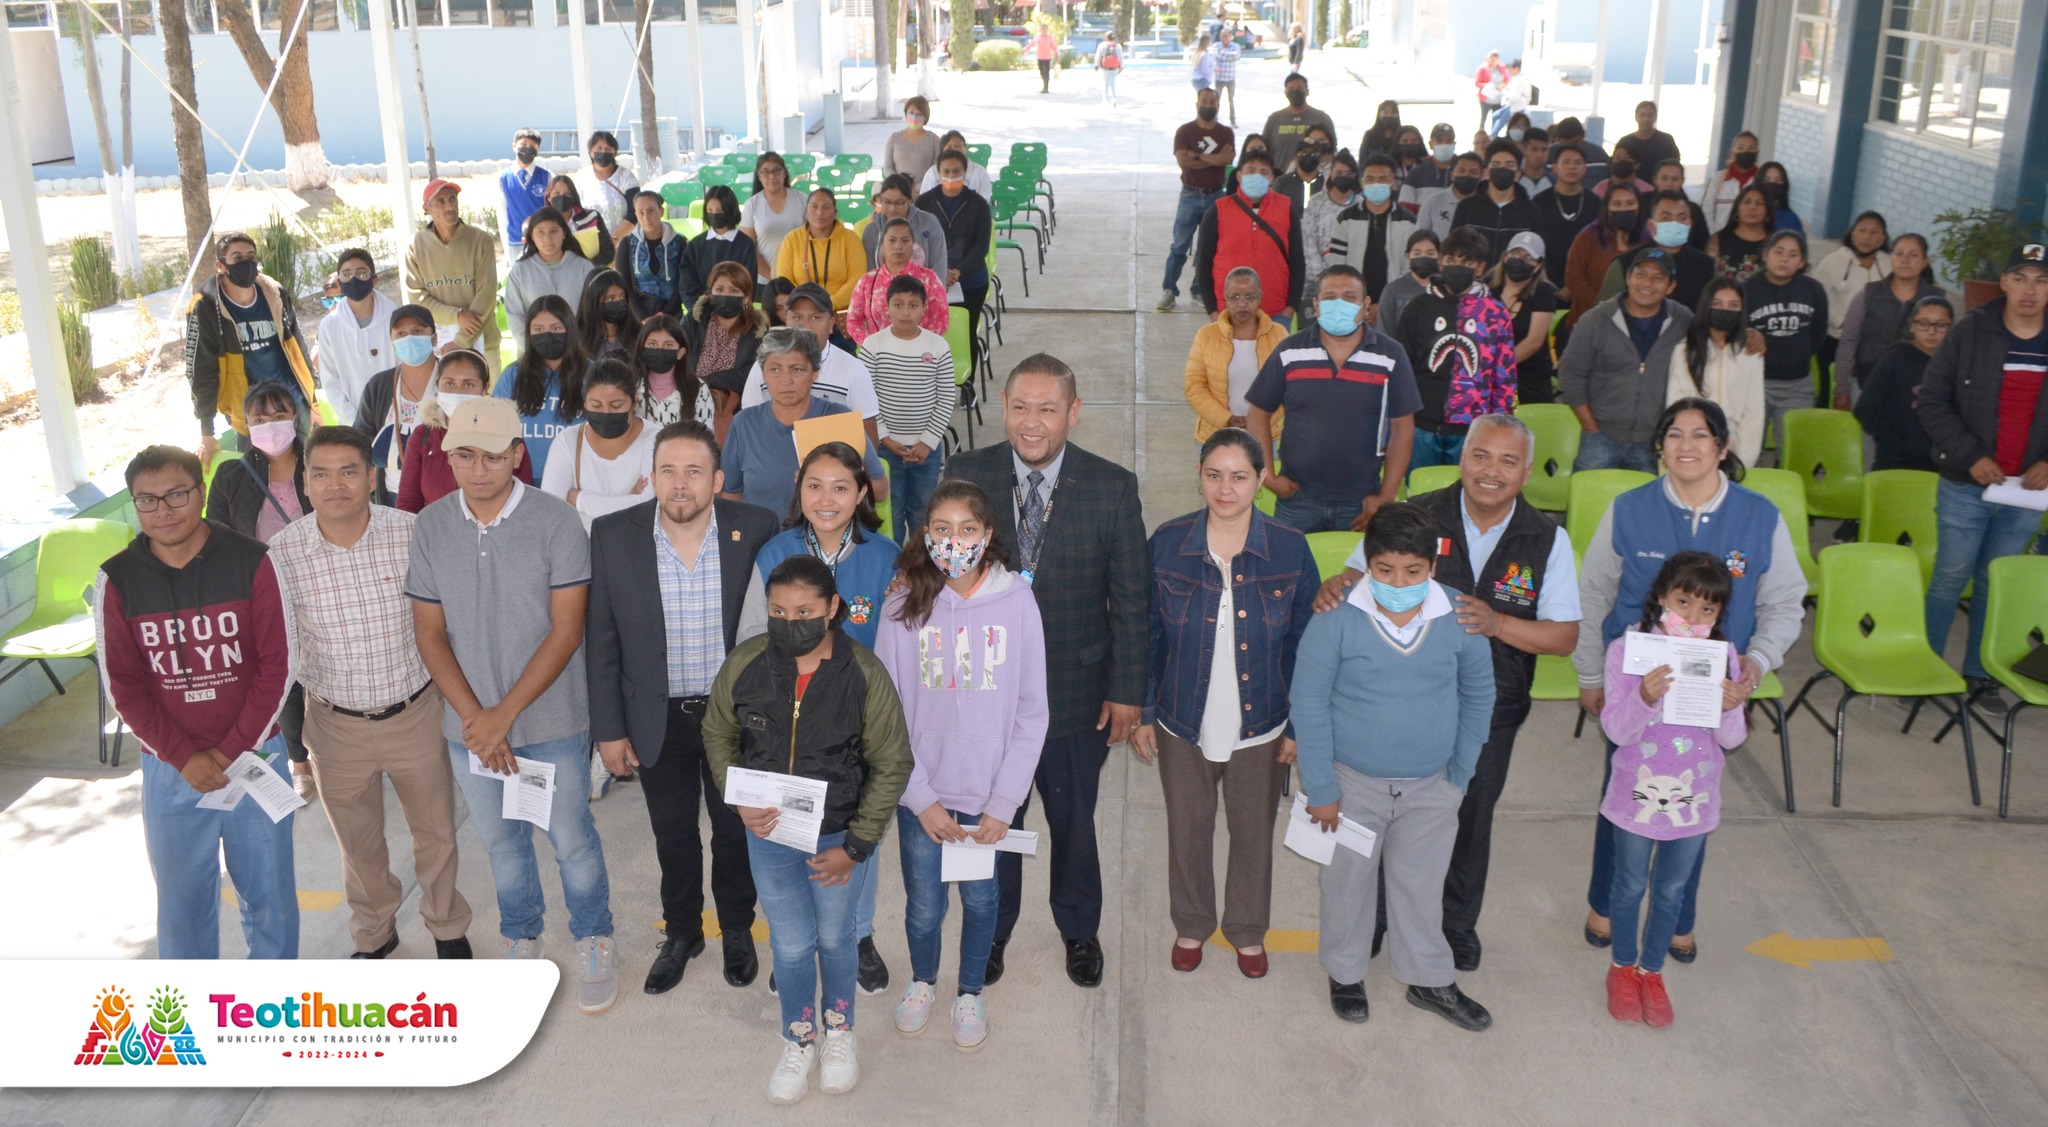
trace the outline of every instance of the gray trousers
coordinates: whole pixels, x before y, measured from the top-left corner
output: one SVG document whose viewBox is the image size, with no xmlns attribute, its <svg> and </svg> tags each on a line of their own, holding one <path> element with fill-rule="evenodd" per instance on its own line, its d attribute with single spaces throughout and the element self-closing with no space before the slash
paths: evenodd
<svg viewBox="0 0 2048 1127">
<path fill-rule="evenodd" d="M 1441 987 L 1455 982 L 1454 960 L 1441 926 L 1444 883 L 1454 848 L 1463 793 L 1442 772 L 1425 779 L 1397 780 L 1370 778 L 1339 763 L 1336 767 L 1342 813 L 1378 835 L 1375 858 L 1368 860 L 1340 846 L 1332 863 L 1322 868 L 1319 960 L 1331 979 L 1342 984 L 1363 983 L 1370 958 L 1380 880 L 1384 872 L 1388 923 L 1387 946 L 1393 978 L 1410 986 Z"/>
<path fill-rule="evenodd" d="M 1767 442 L 1778 450 L 1782 449 L 1782 436 L 1780 432 L 1780 421 L 1786 411 L 1813 407 L 1814 383 L 1812 377 L 1793 379 L 1764 381 L 1767 407 Z M 1782 464 L 1782 455 L 1774 455 L 1776 464 Z"/>
</svg>

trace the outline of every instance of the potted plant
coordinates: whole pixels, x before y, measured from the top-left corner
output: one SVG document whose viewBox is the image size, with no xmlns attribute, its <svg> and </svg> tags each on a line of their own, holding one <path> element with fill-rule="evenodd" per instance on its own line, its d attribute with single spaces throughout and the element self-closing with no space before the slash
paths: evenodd
<svg viewBox="0 0 2048 1127">
<path fill-rule="evenodd" d="M 1965 210 L 1951 210 L 1935 216 L 1938 255 L 1950 275 L 1962 286 L 1966 310 L 1996 298 L 2000 293 L 1998 281 L 2003 262 L 2015 247 L 2041 238 L 2039 225 L 2023 221 L 2015 208 L 1982 207 Z"/>
</svg>

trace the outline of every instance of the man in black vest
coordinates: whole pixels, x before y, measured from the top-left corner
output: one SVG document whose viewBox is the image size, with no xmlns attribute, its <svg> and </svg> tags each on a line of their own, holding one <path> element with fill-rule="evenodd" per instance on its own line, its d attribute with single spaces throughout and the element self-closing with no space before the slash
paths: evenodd
<svg viewBox="0 0 2048 1127">
<path fill-rule="evenodd" d="M 1533 469 L 1534 439 L 1526 424 L 1509 414 L 1488 414 L 1472 421 L 1460 462 L 1461 485 L 1410 498 L 1451 534 L 1436 569 L 1435 581 L 1457 594 L 1457 618 L 1467 631 L 1491 638 L 1497 694 L 1491 729 L 1460 811 L 1458 835 L 1445 883 L 1443 925 L 1458 971 L 1477 970 L 1482 947 L 1476 933 L 1488 870 L 1494 809 L 1505 785 L 1514 740 L 1529 711 L 1537 654 L 1568 656 L 1576 644 L 1580 613 L 1574 554 L 1566 531 L 1550 518 L 1518 498 Z M 1318 613 L 1336 607 L 1365 571 L 1361 545 L 1347 561 L 1346 571 L 1326 582 L 1314 605 Z"/>
<path fill-rule="evenodd" d="M 691 419 L 666 426 L 656 438 L 651 486 L 654 500 L 599 518 L 591 528 L 592 578 L 586 637 L 592 737 L 607 768 L 617 777 L 637 770 L 646 797 L 660 868 L 665 937 L 643 986 L 648 994 L 664 993 L 680 983 L 686 962 L 703 950 L 703 850 L 696 816 L 701 800 L 709 807 L 712 832 L 712 889 L 723 939 L 725 979 L 733 986 L 749 986 L 759 969 L 751 933 L 756 901 L 742 822 L 712 784 L 700 733 L 708 689 L 732 646 L 767 629 L 766 599 L 754 565 L 758 550 L 779 531 L 775 515 L 759 507 L 715 498 L 723 485 L 719 445 L 711 429 Z"/>
</svg>

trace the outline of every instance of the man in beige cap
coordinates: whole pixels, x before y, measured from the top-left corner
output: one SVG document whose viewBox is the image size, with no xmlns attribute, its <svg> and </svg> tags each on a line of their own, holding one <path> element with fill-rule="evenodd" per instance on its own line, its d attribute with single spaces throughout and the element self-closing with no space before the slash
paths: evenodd
<svg viewBox="0 0 2048 1127">
<path fill-rule="evenodd" d="M 422 204 L 431 222 L 417 232 L 405 258 L 408 300 L 431 310 L 439 326 L 454 326 L 453 344 L 457 347 L 474 347 L 485 354 L 494 373 L 500 369 L 499 336 L 495 308 L 497 299 L 496 240 L 483 230 L 465 224 L 460 217 L 459 186 L 447 179 L 433 179 L 422 192 Z"/>
<path fill-rule="evenodd" d="M 486 397 L 466 401 L 450 411 L 443 445 L 459 488 L 418 513 L 405 589 L 413 602 L 418 649 L 446 703 L 442 732 L 474 826 L 489 855 L 499 901 L 500 958 L 541 958 L 545 905 L 529 826 L 502 813 L 511 787 L 547 831 L 557 859 L 575 952 L 581 1010 L 601 1013 L 617 999 L 617 973 L 607 871 L 584 788 L 589 763 L 588 696 L 582 642 L 591 571 L 588 541 L 576 511 L 560 499 L 517 481 L 516 470 L 525 456 L 519 416 L 511 400 Z"/>
</svg>

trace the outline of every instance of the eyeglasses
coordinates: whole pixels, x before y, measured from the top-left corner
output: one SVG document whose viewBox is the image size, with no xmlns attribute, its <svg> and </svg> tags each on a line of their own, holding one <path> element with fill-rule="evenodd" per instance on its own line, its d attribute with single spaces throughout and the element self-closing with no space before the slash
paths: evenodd
<svg viewBox="0 0 2048 1127">
<path fill-rule="evenodd" d="M 466 448 L 447 452 L 447 458 L 451 466 L 460 469 L 474 468 L 479 456 Z M 481 455 L 482 463 L 489 469 L 495 471 L 504 468 L 511 460 L 511 455 L 503 453 Z"/>
<path fill-rule="evenodd" d="M 337 276 L 340 281 L 365 280 L 373 276 L 367 268 L 357 268 L 338 272 Z"/>
<path fill-rule="evenodd" d="M 1226 293 L 1224 299 L 1226 303 L 1234 305 L 1243 304 L 1257 304 L 1261 299 L 1259 293 L 1244 293 L 1234 294 Z"/>
<path fill-rule="evenodd" d="M 184 508 L 199 490 L 195 488 L 187 487 L 169 491 L 160 496 L 145 494 L 134 494 L 132 498 L 134 506 L 138 513 L 154 513 L 162 503 L 174 510 Z"/>
</svg>

